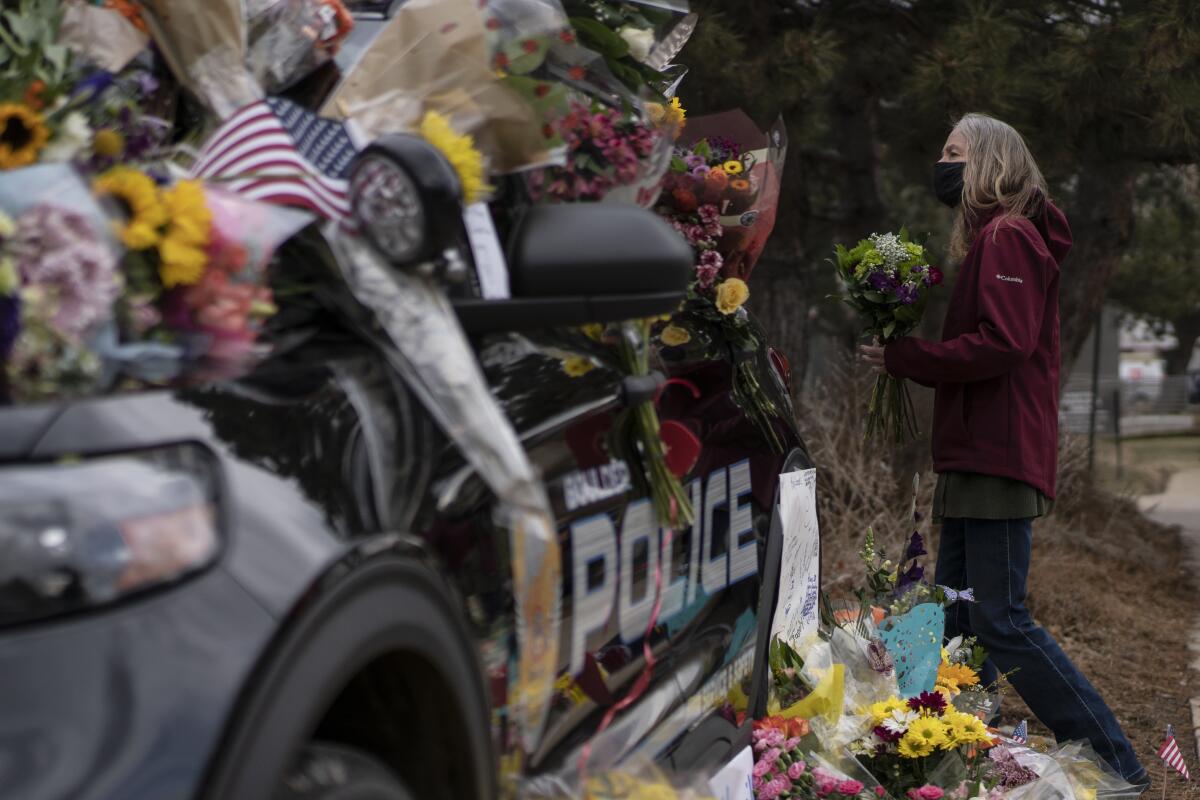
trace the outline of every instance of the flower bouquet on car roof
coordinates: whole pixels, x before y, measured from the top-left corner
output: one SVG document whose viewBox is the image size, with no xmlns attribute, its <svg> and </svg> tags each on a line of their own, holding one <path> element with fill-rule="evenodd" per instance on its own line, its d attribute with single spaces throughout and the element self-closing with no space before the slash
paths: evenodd
<svg viewBox="0 0 1200 800">
<path fill-rule="evenodd" d="M 842 286 L 840 299 L 858 312 L 863 322 L 863 334 L 886 344 L 911 333 L 921 321 L 931 290 L 942 282 L 942 272 L 928 263 L 925 247 L 912 241 L 904 228 L 898 233 L 873 234 L 849 249 L 839 244 L 835 251 L 837 275 Z M 881 374 L 875 381 L 868 408 L 864 435 L 869 438 L 879 432 L 898 444 L 916 437 L 918 428 L 910 394 L 905 380 Z"/>
<path fill-rule="evenodd" d="M 759 381 L 754 358 L 762 346 L 761 333 L 743 306 L 750 296 L 749 278 L 774 225 L 787 140 L 781 121 L 763 134 L 741 110 L 688 119 L 675 148 L 656 210 L 690 243 L 696 255 L 695 272 L 684 308 L 659 333 L 660 342 L 667 347 L 685 347 L 700 330 L 732 347 L 738 356 L 732 379 L 733 398 L 772 449 L 782 452 L 783 444 L 775 422 L 781 410 Z"/>
</svg>

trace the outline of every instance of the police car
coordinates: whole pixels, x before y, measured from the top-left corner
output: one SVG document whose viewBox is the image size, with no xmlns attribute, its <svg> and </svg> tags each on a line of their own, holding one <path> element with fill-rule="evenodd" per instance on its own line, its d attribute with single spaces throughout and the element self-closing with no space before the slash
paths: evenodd
<svg viewBox="0 0 1200 800">
<path fill-rule="evenodd" d="M 189 798 L 488 798 L 572 774 L 585 747 L 597 764 L 644 757 L 678 770 L 714 769 L 746 745 L 750 729 L 725 704 L 741 695 L 751 716 L 765 707 L 765 660 L 781 547 L 775 494 L 780 473 L 809 466 L 790 411 L 783 361 L 769 352 L 660 353 L 672 375 L 656 396 L 661 418 L 691 430 L 701 448 L 684 482 L 696 512 L 695 524 L 666 540 L 650 501 L 634 493 L 628 467 L 602 445 L 616 411 L 646 398 L 626 375 L 602 367 L 572 378 L 550 340 L 555 326 L 673 310 L 683 298 L 692 258 L 673 231 L 652 214 L 630 206 L 536 209 L 507 233 L 514 297 L 488 302 L 464 290 L 454 302 L 492 392 L 545 481 L 558 528 L 561 615 L 550 621 L 559 657 L 547 713 L 533 740 L 515 732 L 512 670 L 520 657 L 509 536 L 495 514 L 495 497 L 373 340 L 316 297 L 283 309 L 278 353 L 245 378 L 185 389 L 0 408 L 0 798 L 114 800 Z M 774 424 L 787 449 L 779 453 L 744 416 L 730 393 L 735 359 L 747 358 L 781 413 Z M 291 277 L 334 268 L 317 232 L 309 231 L 292 245 Z M 645 670 L 647 653 L 654 659 L 650 685 L 597 736 L 603 717 Z M 573 295 L 538 291 L 550 260 L 558 274 L 576 275 Z M 647 641 L 656 575 L 662 582 L 661 606 Z M 578 245 L 560 254 L 529 243 L 564 239 Z M 450 229 L 438 252 L 462 244 L 462 231 Z"/>
</svg>

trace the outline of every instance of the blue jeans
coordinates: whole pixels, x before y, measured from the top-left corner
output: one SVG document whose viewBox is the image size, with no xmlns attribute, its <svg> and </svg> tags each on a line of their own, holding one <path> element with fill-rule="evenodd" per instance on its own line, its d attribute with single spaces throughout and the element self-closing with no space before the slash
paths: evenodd
<svg viewBox="0 0 1200 800">
<path fill-rule="evenodd" d="M 986 686 L 997 680 L 998 669 L 1011 674 L 1008 680 L 1038 719 L 1050 729 L 1058 741 L 1088 740 L 1099 755 L 1129 782 L 1139 782 L 1147 775 L 1115 718 L 1099 694 L 1046 631 L 1035 624 L 1024 602 L 1031 555 L 1032 525 L 1029 519 L 997 520 L 947 518 L 943 521 L 936 570 L 936 583 L 956 589 L 973 588 L 977 602 L 958 601 L 946 610 L 946 636 L 975 636 L 991 657 L 980 676 Z"/>
</svg>

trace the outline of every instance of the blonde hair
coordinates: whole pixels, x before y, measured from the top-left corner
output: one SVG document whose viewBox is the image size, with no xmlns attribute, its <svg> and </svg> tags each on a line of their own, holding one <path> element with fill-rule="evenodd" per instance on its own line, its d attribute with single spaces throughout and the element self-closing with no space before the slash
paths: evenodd
<svg viewBox="0 0 1200 800">
<path fill-rule="evenodd" d="M 1040 211 L 1048 195 L 1044 178 L 1023 138 L 1012 126 L 984 114 L 970 113 L 962 117 L 953 127 L 967 140 L 967 158 L 964 170 L 964 189 L 950 244 L 950 256 L 953 261 L 962 261 L 978 232 L 980 218 L 998 208 L 1004 218 L 1032 217 Z"/>
</svg>

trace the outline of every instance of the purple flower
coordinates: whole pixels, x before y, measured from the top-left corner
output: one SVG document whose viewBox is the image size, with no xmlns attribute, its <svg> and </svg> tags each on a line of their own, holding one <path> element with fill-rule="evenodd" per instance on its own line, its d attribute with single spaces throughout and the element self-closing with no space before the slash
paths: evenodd
<svg viewBox="0 0 1200 800">
<path fill-rule="evenodd" d="M 723 265 L 723 258 L 715 251 L 709 250 L 702 253 L 696 269 L 698 286 L 703 289 L 711 288 L 718 276 Z"/>
<path fill-rule="evenodd" d="M 898 742 L 903 735 L 903 732 L 894 732 L 882 726 L 876 726 L 873 731 L 876 737 L 885 742 L 892 743 Z"/>
<path fill-rule="evenodd" d="M 883 272 L 876 271 L 871 273 L 868 278 L 868 283 L 876 290 L 882 292 L 887 292 L 894 291 L 898 285 L 894 278 Z"/>
<path fill-rule="evenodd" d="M 695 168 L 690 173 L 695 177 L 699 179 L 703 179 L 707 176 L 708 172 L 708 168 L 704 166 L 700 166 Z"/>
<path fill-rule="evenodd" d="M 897 580 L 896 595 L 902 594 L 905 589 L 921 581 L 924 575 L 924 567 L 918 564 L 913 563 L 908 570 L 900 575 Z"/>
<path fill-rule="evenodd" d="M 945 697 L 940 692 L 921 692 L 918 696 L 908 699 L 908 706 L 911 710 L 916 711 L 928 710 L 935 711 L 939 714 L 945 710 L 947 705 Z"/>
<path fill-rule="evenodd" d="M 896 295 L 903 305 L 911 305 L 916 302 L 919 296 L 919 291 L 917 287 L 909 284 L 900 285 L 896 291 Z"/>
<path fill-rule="evenodd" d="M 909 541 L 902 561 L 906 562 L 927 554 L 922 537 L 917 531 L 913 531 Z"/>
<path fill-rule="evenodd" d="M 704 159 L 700 156 L 693 154 L 685 156 L 683 160 L 689 171 L 694 171 L 700 168 L 706 168 L 707 166 Z"/>
<path fill-rule="evenodd" d="M 13 251 L 23 285 L 44 287 L 54 299 L 56 306 L 51 322 L 58 331 L 70 336 L 80 336 L 96 323 L 109 317 L 120 290 L 116 259 L 108 247 L 97 235 L 86 218 L 79 214 L 46 204 L 38 204 L 27 209 L 17 219 L 18 232 L 13 241 Z"/>
</svg>

